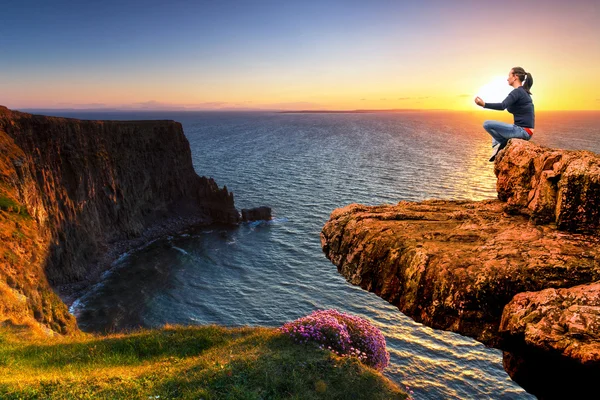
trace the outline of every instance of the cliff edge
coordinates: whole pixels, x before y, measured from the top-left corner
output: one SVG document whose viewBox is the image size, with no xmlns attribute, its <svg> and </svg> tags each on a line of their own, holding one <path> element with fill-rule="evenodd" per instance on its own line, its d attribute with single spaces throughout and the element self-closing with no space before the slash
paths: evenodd
<svg viewBox="0 0 600 400">
<path fill-rule="evenodd" d="M 334 211 L 322 230 L 321 239 L 324 252 L 348 281 L 374 293 L 394 304 L 405 314 L 431 327 L 460 333 L 505 350 L 505 367 L 514 379 L 543 398 L 564 392 L 550 384 L 541 390 L 535 381 L 552 376 L 563 376 L 554 382 L 563 382 L 570 375 L 581 387 L 592 382 L 589 377 L 600 372 L 600 259 L 600 157 L 592 152 L 548 149 L 523 140 L 512 140 L 498 157 L 495 166 L 499 199 L 479 202 L 432 200 L 417 203 L 401 202 L 396 205 L 370 207 L 354 204 Z"/>
<path fill-rule="evenodd" d="M 67 333 L 76 331 L 76 322 L 51 288 L 57 288 L 66 294 L 94 282 L 117 255 L 159 235 L 193 225 L 215 222 L 234 223 L 239 222 L 239 212 L 234 208 L 233 195 L 209 178 L 198 176 L 194 171 L 189 144 L 179 123 L 172 121 L 90 121 L 33 115 L 0 107 L 0 256 L 0 321 L 15 324 L 36 322 L 56 332 Z"/>
</svg>

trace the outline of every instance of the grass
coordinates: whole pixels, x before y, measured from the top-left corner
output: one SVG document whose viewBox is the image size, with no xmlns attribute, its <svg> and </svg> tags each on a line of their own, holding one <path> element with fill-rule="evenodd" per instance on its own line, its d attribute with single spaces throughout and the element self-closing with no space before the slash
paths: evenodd
<svg viewBox="0 0 600 400">
<path fill-rule="evenodd" d="M 404 399 L 408 396 L 398 387 L 378 372 L 362 365 L 355 359 L 338 357 L 313 345 L 299 345 L 272 328 L 227 328 L 216 326 L 188 327 L 167 327 L 161 329 L 103 336 L 82 335 L 78 337 L 30 338 L 25 339 L 4 328 L 0 332 L 0 398 L 5 399 L 285 399 Z"/>
<path fill-rule="evenodd" d="M 10 198 L 0 195 L 0 210 L 11 212 L 26 217 L 30 216 L 25 207 L 19 204 Z"/>
</svg>

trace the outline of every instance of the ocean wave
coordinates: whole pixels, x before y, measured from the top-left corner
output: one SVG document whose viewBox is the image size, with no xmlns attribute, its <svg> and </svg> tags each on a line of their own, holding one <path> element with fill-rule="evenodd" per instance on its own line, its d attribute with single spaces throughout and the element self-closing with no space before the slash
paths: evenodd
<svg viewBox="0 0 600 400">
<path fill-rule="evenodd" d="M 176 250 L 185 255 L 190 255 L 190 253 L 189 253 L 185 250 L 179 247 L 171 245 L 173 246 L 170 247 Z"/>
</svg>

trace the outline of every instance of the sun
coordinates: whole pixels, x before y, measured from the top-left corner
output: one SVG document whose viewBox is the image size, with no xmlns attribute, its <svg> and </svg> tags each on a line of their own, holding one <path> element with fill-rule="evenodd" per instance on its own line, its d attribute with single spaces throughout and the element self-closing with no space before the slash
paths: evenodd
<svg viewBox="0 0 600 400">
<path fill-rule="evenodd" d="M 502 102 L 510 92 L 513 88 L 508 85 L 506 76 L 498 76 L 493 78 L 490 82 L 481 87 L 476 94 L 485 102 L 496 103 Z"/>
</svg>

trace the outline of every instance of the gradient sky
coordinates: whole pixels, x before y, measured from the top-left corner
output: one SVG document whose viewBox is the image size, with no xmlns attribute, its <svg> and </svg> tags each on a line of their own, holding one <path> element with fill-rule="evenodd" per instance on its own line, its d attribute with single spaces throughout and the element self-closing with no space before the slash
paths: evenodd
<svg viewBox="0 0 600 400">
<path fill-rule="evenodd" d="M 546 1 L 401 1 L 397 0 L 289 1 L 58 1 L 4 0 L 0 10 L 0 104 L 13 108 L 100 108 L 104 107 L 170 109 L 259 108 L 296 109 L 387 109 L 391 108 L 464 109 L 478 108 L 472 102 L 483 86 L 506 75 L 512 66 L 521 66 L 534 75 L 533 91 L 536 110 L 600 109 L 600 0 Z"/>
</svg>

